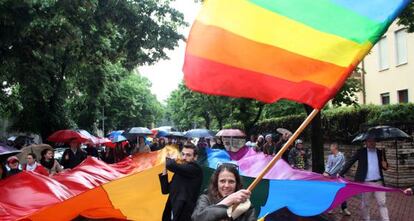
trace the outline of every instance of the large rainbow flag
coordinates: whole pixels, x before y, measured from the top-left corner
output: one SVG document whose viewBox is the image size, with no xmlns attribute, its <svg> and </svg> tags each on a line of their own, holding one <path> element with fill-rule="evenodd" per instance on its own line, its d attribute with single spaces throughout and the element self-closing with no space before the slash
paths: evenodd
<svg viewBox="0 0 414 221">
<path fill-rule="evenodd" d="M 207 0 L 192 27 L 188 40 L 183 70 L 186 84 L 190 89 L 209 94 L 249 98 L 271 103 L 283 98 L 304 103 L 319 109 L 336 94 L 346 79 L 362 59 L 379 39 L 410 0 Z"/>
<path fill-rule="evenodd" d="M 70 220 L 80 216 L 97 219 L 102 218 L 155 221 L 160 220 L 167 196 L 161 194 L 158 175 L 162 170 L 165 157 L 167 152 L 176 153 L 173 147 L 156 152 L 140 154 L 128 158 L 117 164 L 108 165 L 94 158 L 89 158 L 79 166 L 70 171 L 53 178 L 28 172 L 24 172 L 4 180 L 0 181 L 0 220 Z M 336 206 L 349 197 L 363 192 L 382 191 L 401 191 L 396 189 L 359 184 L 339 179 L 324 178 L 322 175 L 306 171 L 294 170 L 281 159 L 265 177 L 253 193 L 251 200 L 261 218 L 285 207 L 295 214 L 302 216 L 310 216 L 317 215 Z M 211 175 L 219 162 L 233 161 L 239 165 L 240 171 L 243 176 L 244 186 L 249 185 L 266 164 L 270 161 L 271 157 L 245 148 L 236 153 L 229 153 L 223 150 L 217 150 L 207 149 L 199 159 L 204 169 L 204 187 L 208 183 Z"/>
</svg>

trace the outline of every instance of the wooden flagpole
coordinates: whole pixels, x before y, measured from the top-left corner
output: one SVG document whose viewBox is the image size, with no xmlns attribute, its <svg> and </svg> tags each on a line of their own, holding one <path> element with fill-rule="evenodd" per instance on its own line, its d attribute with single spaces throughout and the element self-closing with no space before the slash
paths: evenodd
<svg viewBox="0 0 414 221">
<path fill-rule="evenodd" d="M 319 112 L 319 110 L 318 109 L 314 109 L 311 113 L 304 121 L 300 126 L 279 151 L 273 158 L 269 163 L 261 172 L 251 184 L 247 189 L 247 190 L 252 191 L 256 186 L 263 178 L 267 173 L 276 163 L 282 156 L 289 146 L 291 146 L 296 139 L 310 123 L 313 119 Z"/>
</svg>

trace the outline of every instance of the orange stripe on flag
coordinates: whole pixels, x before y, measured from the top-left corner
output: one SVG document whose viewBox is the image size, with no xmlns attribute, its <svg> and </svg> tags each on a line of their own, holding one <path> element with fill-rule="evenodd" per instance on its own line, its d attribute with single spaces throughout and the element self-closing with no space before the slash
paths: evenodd
<svg viewBox="0 0 414 221">
<path fill-rule="evenodd" d="M 323 107 L 325 103 L 332 95 L 337 88 L 346 78 L 346 74 L 340 81 L 332 91 L 327 88 L 317 84 L 307 81 L 297 83 L 259 73 L 237 68 L 187 54 L 185 58 L 184 69 L 186 83 L 189 88 L 201 92 L 217 95 L 241 97 L 252 98 L 265 102 L 271 103 L 283 98 L 314 105 L 315 109 Z"/>
<path fill-rule="evenodd" d="M 293 53 L 280 48 L 252 41 L 217 27 L 205 25 L 200 22 L 194 22 L 192 29 L 191 34 L 188 40 L 187 53 L 231 66 L 280 78 L 293 82 L 309 81 L 324 86 L 328 88 L 332 88 L 345 72 L 346 68 Z M 192 43 L 192 41 L 203 42 L 200 44 Z"/>
<path fill-rule="evenodd" d="M 120 219 L 126 219 L 126 217 L 122 214 L 120 210 L 114 209 L 112 203 L 108 197 L 106 191 L 102 187 L 98 187 L 83 193 L 77 196 L 64 201 L 64 202 L 57 204 L 44 208 L 33 214 L 29 216 L 22 219 L 22 220 L 45 221 L 66 220 L 70 220 L 75 218 L 83 212 L 87 212 L 84 214 L 91 216 L 91 210 L 95 210 L 99 211 L 95 213 L 94 217 L 98 218 L 105 214 L 108 219 L 108 217 Z"/>
</svg>

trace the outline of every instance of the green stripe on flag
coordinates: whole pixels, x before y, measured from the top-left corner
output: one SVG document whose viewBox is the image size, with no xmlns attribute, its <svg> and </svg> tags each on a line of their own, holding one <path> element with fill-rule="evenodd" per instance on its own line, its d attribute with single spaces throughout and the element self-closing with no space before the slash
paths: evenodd
<svg viewBox="0 0 414 221">
<path fill-rule="evenodd" d="M 350 10 L 337 5 L 328 0 L 257 0 L 249 0 L 249 2 L 273 12 L 286 17 L 311 27 L 322 32 L 333 34 L 358 43 L 363 43 L 368 40 L 374 44 L 379 38 L 378 34 L 383 32 L 384 28 L 388 25 L 387 21 L 379 23 L 362 16 Z"/>
</svg>

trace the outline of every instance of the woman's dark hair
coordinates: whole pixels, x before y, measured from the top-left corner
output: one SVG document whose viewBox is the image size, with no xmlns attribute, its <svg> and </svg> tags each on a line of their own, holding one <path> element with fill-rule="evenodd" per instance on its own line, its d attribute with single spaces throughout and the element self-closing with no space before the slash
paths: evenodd
<svg viewBox="0 0 414 221">
<path fill-rule="evenodd" d="M 41 158 L 44 159 L 46 154 L 47 154 L 48 151 L 54 152 L 52 151 L 54 150 L 47 148 L 41 151 Z"/>
<path fill-rule="evenodd" d="M 224 171 L 227 171 L 231 173 L 235 176 L 236 181 L 236 185 L 235 192 L 243 188 L 243 186 L 241 182 L 241 178 L 238 171 L 238 166 L 234 164 L 228 163 L 222 163 L 216 170 L 213 174 L 210 180 L 210 183 L 208 189 L 208 196 L 211 202 L 215 204 L 219 202 L 223 197 L 220 194 L 218 190 L 218 178 L 220 173 Z"/>
<path fill-rule="evenodd" d="M 164 138 L 160 138 L 158 141 L 159 143 L 163 142 L 161 143 L 165 144 L 165 139 Z"/>
<path fill-rule="evenodd" d="M 140 145 L 141 143 L 141 138 L 144 145 L 145 143 L 145 138 L 143 136 L 139 136 L 137 144 Z"/>
</svg>

